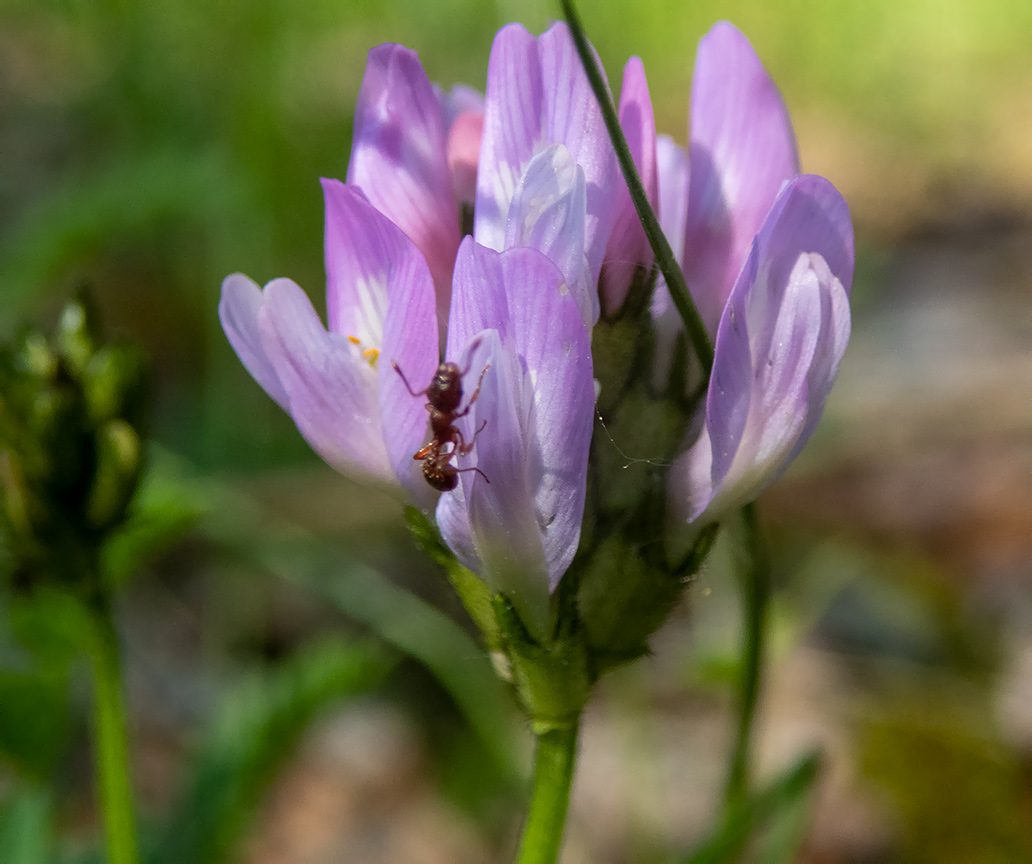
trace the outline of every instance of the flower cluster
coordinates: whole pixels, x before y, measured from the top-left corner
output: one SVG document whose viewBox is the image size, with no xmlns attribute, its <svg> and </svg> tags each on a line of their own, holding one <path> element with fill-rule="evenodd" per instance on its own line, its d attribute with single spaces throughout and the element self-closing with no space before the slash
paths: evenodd
<svg viewBox="0 0 1032 864">
<path fill-rule="evenodd" d="M 143 467 L 144 449 L 141 443 L 148 375 L 144 358 L 131 344 L 104 339 L 89 292 L 82 288 L 62 309 L 54 335 L 48 337 L 36 330 L 27 330 L 14 345 L 0 345 L 0 534 L 18 585 L 27 586 L 50 580 L 75 589 L 90 597 L 103 588 L 98 556 L 106 541 L 125 524 Z"/>
<path fill-rule="evenodd" d="M 328 324 L 325 328 L 302 289 L 285 278 L 261 287 L 239 273 L 225 279 L 219 313 L 230 342 L 253 377 L 294 419 L 305 438 L 333 467 L 396 485 L 421 509 L 434 508 L 440 534 L 459 560 L 512 603 L 532 633 L 545 628 L 549 599 L 573 560 L 581 538 L 598 386 L 592 358 L 593 329 L 616 316 L 634 292 L 654 287 L 648 319 L 657 344 L 684 339 L 665 286 L 653 277 L 653 261 L 568 28 L 560 22 L 537 38 L 517 24 L 502 28 L 492 47 L 484 96 L 460 86 L 447 93 L 430 82 L 415 53 L 395 44 L 371 50 L 357 106 L 347 183 L 324 179 Z M 827 179 L 799 174 L 793 133 L 782 99 L 744 36 L 723 22 L 702 39 L 695 67 L 688 152 L 656 132 L 643 65 L 633 57 L 624 72 L 618 112 L 634 158 L 715 346 L 712 376 L 696 421 L 680 427 L 681 452 L 666 476 L 669 511 L 682 522 L 703 525 L 758 494 L 795 456 L 816 425 L 848 339 L 853 250 L 848 208 Z"/>
</svg>

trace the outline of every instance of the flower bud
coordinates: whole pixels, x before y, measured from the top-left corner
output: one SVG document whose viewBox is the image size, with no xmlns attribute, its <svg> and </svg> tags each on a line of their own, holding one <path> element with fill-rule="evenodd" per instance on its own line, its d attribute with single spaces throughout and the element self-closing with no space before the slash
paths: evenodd
<svg viewBox="0 0 1032 864">
<path fill-rule="evenodd" d="M 27 332 L 15 348 L 0 348 L 0 531 L 17 573 L 30 582 L 43 578 L 92 588 L 99 550 L 109 534 L 122 524 L 140 475 L 142 447 L 139 429 L 145 386 L 144 364 L 139 353 L 125 345 L 101 345 L 95 314 L 87 296 L 81 291 L 63 308 L 52 340 L 35 331 Z"/>
<path fill-rule="evenodd" d="M 107 423 L 97 431 L 95 442 L 96 462 L 91 490 L 86 505 L 86 523 L 97 531 L 103 531 L 122 522 L 129 502 L 135 490 L 141 467 L 141 451 L 140 440 L 131 426 L 125 420 L 117 419 Z"/>
</svg>

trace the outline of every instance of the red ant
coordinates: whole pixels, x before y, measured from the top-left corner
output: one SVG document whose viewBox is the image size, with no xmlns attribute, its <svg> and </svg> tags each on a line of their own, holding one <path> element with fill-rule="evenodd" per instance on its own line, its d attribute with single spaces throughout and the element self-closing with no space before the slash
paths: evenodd
<svg viewBox="0 0 1032 864">
<path fill-rule="evenodd" d="M 453 421 L 467 415 L 478 398 L 482 381 L 490 363 L 481 371 L 476 387 L 465 409 L 457 411 L 462 399 L 462 378 L 470 371 L 471 365 L 462 371 L 456 363 L 441 362 L 427 388 L 418 392 L 414 391 L 397 363 L 392 360 L 392 365 L 413 397 L 427 396 L 426 408 L 429 412 L 432 440 L 413 455 L 413 459 L 424 462 L 422 470 L 424 478 L 431 487 L 442 492 L 453 490 L 457 485 L 459 472 L 477 472 L 489 483 L 487 476 L 478 467 L 456 468 L 449 462 L 453 456 L 464 456 L 471 452 L 477 437 L 486 425 L 486 419 L 468 443 Z M 452 449 L 445 449 L 450 442 Z"/>
</svg>

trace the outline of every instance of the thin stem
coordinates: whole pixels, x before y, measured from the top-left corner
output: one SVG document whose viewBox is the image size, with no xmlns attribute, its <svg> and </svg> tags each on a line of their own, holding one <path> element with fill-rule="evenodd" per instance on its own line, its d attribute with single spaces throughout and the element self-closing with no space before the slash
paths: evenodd
<svg viewBox="0 0 1032 864">
<path fill-rule="evenodd" d="M 770 592 L 769 560 L 761 532 L 755 503 L 744 506 L 742 513 L 748 562 L 743 577 L 743 602 L 744 655 L 742 669 L 738 730 L 728 775 L 726 798 L 729 805 L 735 804 L 747 794 L 749 783 L 749 765 L 752 733 L 763 668 L 763 650 L 765 631 L 766 613 Z"/>
<path fill-rule="evenodd" d="M 692 299 L 679 265 L 650 204 L 620 125 L 617 111 L 610 97 L 597 60 L 591 49 L 572 0 L 560 0 L 560 4 L 571 31 L 581 61 L 600 107 L 624 177 L 641 223 L 655 255 L 658 268 L 663 275 L 675 306 L 683 320 L 697 357 L 708 380 L 713 364 L 713 348 L 701 317 Z"/>
<path fill-rule="evenodd" d="M 532 798 L 516 864 L 555 864 L 560 850 L 574 769 L 579 723 L 579 719 L 567 727 L 550 729 L 538 736 L 535 757 Z"/>
<path fill-rule="evenodd" d="M 92 660 L 94 684 L 94 745 L 97 779 L 105 824 L 109 864 L 138 864 L 139 859 L 129 767 L 124 698 L 122 687 L 118 638 L 112 617 L 109 598 L 99 591 L 89 605 L 93 634 L 90 654 Z"/>
</svg>

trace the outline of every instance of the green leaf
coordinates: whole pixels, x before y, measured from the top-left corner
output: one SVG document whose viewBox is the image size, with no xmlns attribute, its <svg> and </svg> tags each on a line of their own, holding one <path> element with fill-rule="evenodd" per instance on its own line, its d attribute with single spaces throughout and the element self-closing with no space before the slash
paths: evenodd
<svg viewBox="0 0 1032 864">
<path fill-rule="evenodd" d="M 67 676 L 58 672 L 28 673 L 0 670 L 0 755 L 11 761 L 18 769 L 32 777 L 41 780 L 49 776 L 64 751 L 69 731 Z"/>
<path fill-rule="evenodd" d="M 5 864 L 49 864 L 52 860 L 52 801 L 50 795 L 42 789 L 26 787 L 9 799 L 0 811 L 0 853 Z"/>
<path fill-rule="evenodd" d="M 392 664 L 382 651 L 368 645 L 354 645 L 335 640 L 304 649 L 263 678 L 252 681 L 228 698 L 200 748 L 189 788 L 149 859 L 154 864 L 215 864 L 232 852 L 279 764 L 288 756 L 292 745 L 314 716 L 332 702 L 368 690 L 380 682 Z"/>
<path fill-rule="evenodd" d="M 485 652 L 454 621 L 422 599 L 397 586 L 379 571 L 354 560 L 345 551 L 307 536 L 300 540 L 254 542 L 253 537 L 242 552 L 279 576 L 327 598 L 350 617 L 365 624 L 388 643 L 426 666 L 455 700 L 506 778 L 515 779 L 512 744 L 515 733 L 511 698 L 489 662 Z"/>
<path fill-rule="evenodd" d="M 773 831 L 774 840 L 768 840 L 767 854 L 777 853 L 775 857 L 758 854 L 752 859 L 767 864 L 792 861 L 795 849 L 790 840 L 801 840 L 800 807 L 808 802 L 808 795 L 819 772 L 820 756 L 817 752 L 806 755 L 764 789 L 750 796 L 728 810 L 722 823 L 687 856 L 680 859 L 680 864 L 722 864 L 747 860 L 742 854 L 750 839 L 764 829 Z M 778 831 L 779 823 L 787 818 L 798 827 L 794 831 Z"/>
</svg>

